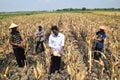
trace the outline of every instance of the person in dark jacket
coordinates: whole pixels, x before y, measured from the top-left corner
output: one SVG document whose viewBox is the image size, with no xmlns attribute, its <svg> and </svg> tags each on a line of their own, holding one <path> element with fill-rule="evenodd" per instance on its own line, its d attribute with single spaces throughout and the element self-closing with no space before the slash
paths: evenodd
<svg viewBox="0 0 120 80">
<path fill-rule="evenodd" d="M 24 45 L 22 43 L 23 40 L 21 36 L 19 31 L 17 29 L 18 25 L 17 25 L 13 23 L 12 23 L 9 28 L 10 30 L 11 28 L 11 32 L 9 38 L 9 43 L 12 45 L 13 49 L 16 59 L 17 63 L 19 67 L 24 67 L 25 66 L 25 62 L 26 58 L 24 52 L 25 54 L 25 51 L 23 47 Z"/>
<path fill-rule="evenodd" d="M 106 37 L 105 28 L 105 26 L 100 26 L 100 29 L 97 33 L 96 31 L 97 38 L 95 40 L 96 42 L 94 50 L 95 50 L 94 57 L 95 60 L 100 60 L 101 56 L 101 53 L 99 52 L 102 52 L 104 47 L 104 41 Z"/>
</svg>

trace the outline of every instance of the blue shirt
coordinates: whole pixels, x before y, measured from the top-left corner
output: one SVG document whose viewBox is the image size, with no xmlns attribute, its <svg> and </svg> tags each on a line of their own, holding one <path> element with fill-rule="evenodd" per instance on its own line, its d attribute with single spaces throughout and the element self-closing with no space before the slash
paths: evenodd
<svg viewBox="0 0 120 80">
<path fill-rule="evenodd" d="M 99 49 L 104 48 L 104 40 L 106 37 L 106 36 L 105 32 L 101 33 L 99 30 L 96 34 L 98 37 L 96 38 L 101 38 L 103 40 L 101 41 L 97 41 L 96 46 L 95 47 Z"/>
</svg>

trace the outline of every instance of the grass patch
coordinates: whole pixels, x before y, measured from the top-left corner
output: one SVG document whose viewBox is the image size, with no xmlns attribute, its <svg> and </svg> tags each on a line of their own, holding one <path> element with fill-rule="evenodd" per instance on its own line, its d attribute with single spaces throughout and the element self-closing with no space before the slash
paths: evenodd
<svg viewBox="0 0 120 80">
<path fill-rule="evenodd" d="M 37 14 L 48 13 L 46 12 L 39 12 L 35 11 L 37 12 L 4 12 L 0 13 L 0 19 L 9 18 L 9 17 L 22 16 L 28 16 L 26 15 L 30 16 L 29 15 Z"/>
</svg>

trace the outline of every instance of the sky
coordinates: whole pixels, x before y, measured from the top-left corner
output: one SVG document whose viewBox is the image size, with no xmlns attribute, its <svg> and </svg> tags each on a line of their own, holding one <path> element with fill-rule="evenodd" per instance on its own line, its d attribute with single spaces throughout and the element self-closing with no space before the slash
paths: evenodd
<svg viewBox="0 0 120 80">
<path fill-rule="evenodd" d="M 85 7 L 90 9 L 97 8 L 120 8 L 120 0 L 0 0 L 0 12 L 8 12 L 23 11 L 38 11 L 49 10 L 49 11 L 58 9 L 71 8 L 80 8 Z"/>
</svg>

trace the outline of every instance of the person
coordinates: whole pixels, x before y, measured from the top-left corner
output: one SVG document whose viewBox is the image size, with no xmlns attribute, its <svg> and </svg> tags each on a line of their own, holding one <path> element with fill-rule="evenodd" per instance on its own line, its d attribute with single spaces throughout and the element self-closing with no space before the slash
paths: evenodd
<svg viewBox="0 0 120 80">
<path fill-rule="evenodd" d="M 53 33 L 49 36 L 49 45 L 51 52 L 51 59 L 50 70 L 50 74 L 53 73 L 55 73 L 57 70 L 59 73 L 61 61 L 61 57 L 64 53 L 63 48 L 64 48 L 65 38 L 63 34 L 59 32 L 58 27 L 56 26 L 52 26 L 51 29 Z"/>
<path fill-rule="evenodd" d="M 35 50 L 37 54 L 38 52 L 38 48 L 40 44 L 41 47 L 41 52 L 44 52 L 45 50 L 43 42 L 44 42 L 44 31 L 42 30 L 42 26 L 38 26 L 38 28 L 35 33 L 37 39 L 36 43 L 37 42 Z"/>
<path fill-rule="evenodd" d="M 101 56 L 101 53 L 99 52 L 102 52 L 104 47 L 104 41 L 106 37 L 105 28 L 105 26 L 100 26 L 100 28 L 99 26 L 100 30 L 96 32 L 97 38 L 95 40 L 96 42 L 94 50 L 95 50 L 94 57 L 95 60 L 100 60 Z"/>
<path fill-rule="evenodd" d="M 25 54 L 25 51 L 23 47 L 24 47 L 23 42 L 22 44 L 23 40 L 20 34 L 20 33 L 17 29 L 18 25 L 17 25 L 13 23 L 12 23 L 9 28 L 10 29 L 11 29 L 10 35 L 9 38 L 9 43 L 12 45 L 13 49 L 16 59 L 17 63 L 19 67 L 24 67 L 25 66 L 25 62 L 26 58 L 24 52 Z"/>
</svg>

